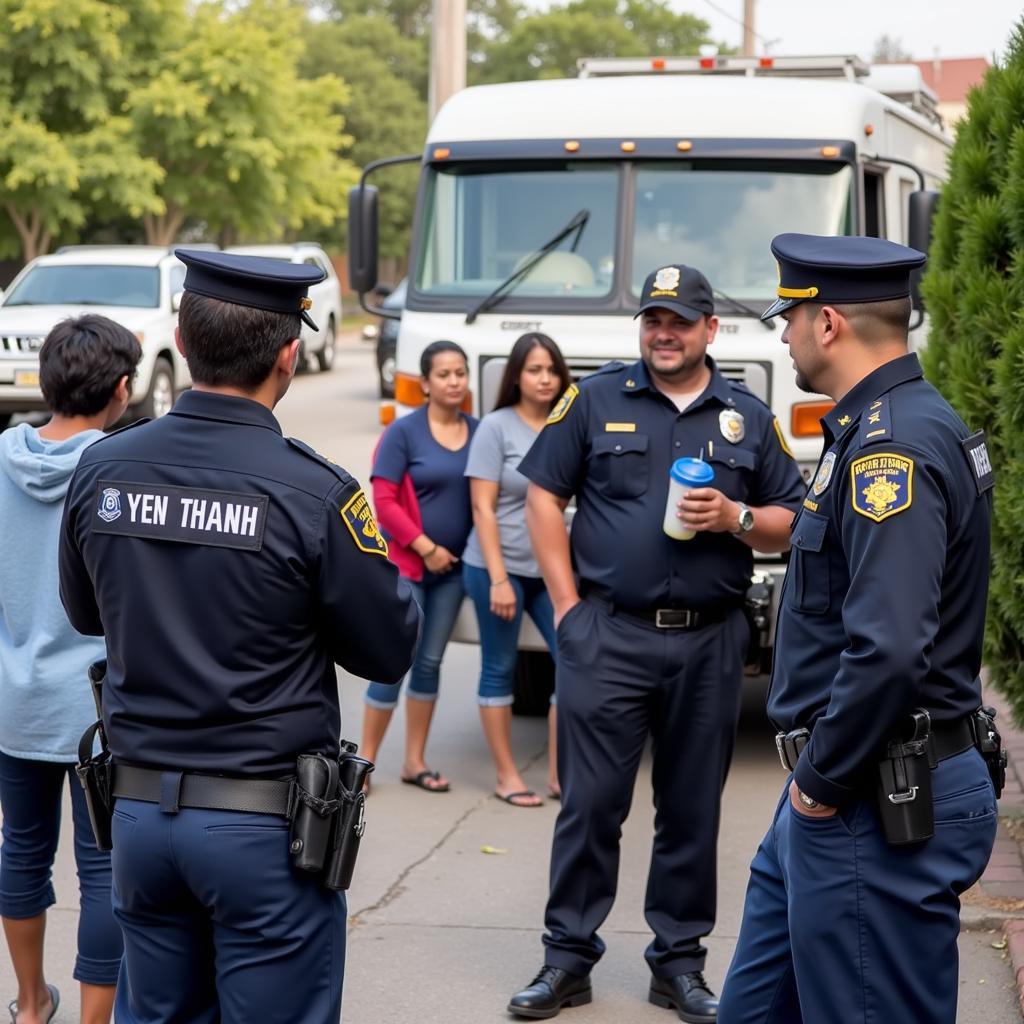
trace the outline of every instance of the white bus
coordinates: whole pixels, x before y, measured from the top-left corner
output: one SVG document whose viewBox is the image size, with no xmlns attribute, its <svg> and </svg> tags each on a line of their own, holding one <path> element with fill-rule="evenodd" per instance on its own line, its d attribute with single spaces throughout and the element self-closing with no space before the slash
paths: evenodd
<svg viewBox="0 0 1024 1024">
<path fill-rule="evenodd" d="M 806 479 L 820 456 L 820 418 L 831 404 L 799 391 L 781 333 L 783 324 L 765 325 L 757 319 L 773 298 L 778 274 L 768 243 L 780 231 L 878 236 L 926 248 L 937 189 L 944 177 L 950 140 L 934 112 L 934 98 L 911 65 L 870 69 L 855 57 L 747 58 L 581 60 L 579 78 L 471 87 L 450 98 L 430 127 L 424 153 L 370 165 L 350 198 L 350 275 L 363 304 L 376 283 L 376 189 L 366 181 L 380 166 L 413 159 L 422 165 L 411 248 L 407 299 L 399 330 L 394 412 L 401 416 L 423 400 L 418 380 L 419 354 L 434 339 L 454 339 L 469 353 L 474 413 L 490 410 L 511 344 L 525 331 L 544 331 L 558 342 L 575 377 L 583 376 L 610 360 L 634 361 L 639 355 L 634 313 L 645 274 L 662 264 L 682 262 L 702 269 L 714 288 L 721 327 L 711 352 L 725 376 L 742 381 L 773 408 Z M 758 633 L 750 665 L 766 668 L 783 563 L 759 557 L 750 599 Z M 921 304 L 916 297 L 915 346 L 923 341 Z"/>
</svg>

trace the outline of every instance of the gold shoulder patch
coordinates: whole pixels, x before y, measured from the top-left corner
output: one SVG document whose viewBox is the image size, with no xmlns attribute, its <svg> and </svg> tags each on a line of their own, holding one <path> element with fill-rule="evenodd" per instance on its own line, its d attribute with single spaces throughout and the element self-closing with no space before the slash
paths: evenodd
<svg viewBox="0 0 1024 1024">
<path fill-rule="evenodd" d="M 793 453 L 789 446 L 781 429 L 780 423 L 777 417 L 773 417 L 773 424 L 780 446 L 786 455 L 793 459 L 794 457 Z"/>
<path fill-rule="evenodd" d="M 339 511 L 342 519 L 352 536 L 357 546 L 362 552 L 388 556 L 388 546 L 379 530 L 372 510 L 364 492 L 361 488 Z"/>
<path fill-rule="evenodd" d="M 858 458 L 851 463 L 851 503 L 855 512 L 878 523 L 909 508 L 912 503 L 912 484 L 914 463 L 911 458 L 895 453 L 881 452 Z"/>
<path fill-rule="evenodd" d="M 570 385 L 558 401 L 552 410 L 547 420 L 548 425 L 560 423 L 563 418 L 564 419 L 578 395 L 580 390 L 575 383 Z"/>
</svg>

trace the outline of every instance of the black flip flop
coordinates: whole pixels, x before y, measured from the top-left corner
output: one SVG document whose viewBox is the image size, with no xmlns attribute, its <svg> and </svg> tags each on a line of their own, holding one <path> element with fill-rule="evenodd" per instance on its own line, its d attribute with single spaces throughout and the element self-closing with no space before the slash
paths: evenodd
<svg viewBox="0 0 1024 1024">
<path fill-rule="evenodd" d="M 494 796 L 500 800 L 514 807 L 521 808 L 538 808 L 544 805 L 542 799 L 537 803 L 531 803 L 527 804 L 514 802 L 517 798 L 532 797 L 537 798 L 536 792 L 531 790 L 525 790 L 511 793 L 505 796 L 495 792 Z"/>
<path fill-rule="evenodd" d="M 432 793 L 442 793 L 450 791 L 450 785 L 446 782 L 442 785 L 436 786 L 426 785 L 426 779 L 433 779 L 436 783 L 440 778 L 440 773 L 437 771 L 425 770 L 418 773 L 412 778 L 401 777 L 401 781 L 405 784 L 412 785 Z"/>
<path fill-rule="evenodd" d="M 47 988 L 52 1004 L 51 1011 L 49 1015 L 46 1019 L 47 1024 L 52 1021 L 56 1014 L 60 1003 L 60 993 L 56 986 L 47 983 Z M 12 1000 L 8 1005 L 8 1009 L 12 1020 L 12 1024 L 17 1024 L 17 1019 L 18 1009 L 16 1000 Z"/>
</svg>

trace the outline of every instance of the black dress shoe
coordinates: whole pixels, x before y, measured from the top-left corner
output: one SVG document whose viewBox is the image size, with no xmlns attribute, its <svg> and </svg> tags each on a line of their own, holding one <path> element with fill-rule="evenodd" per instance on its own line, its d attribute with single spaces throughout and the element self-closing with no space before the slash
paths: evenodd
<svg viewBox="0 0 1024 1024">
<path fill-rule="evenodd" d="M 555 1017 L 562 1008 L 581 1006 L 592 1002 L 592 993 L 589 975 L 579 976 L 553 966 L 544 966 L 529 986 L 513 995 L 507 1008 L 508 1012 L 517 1016 L 535 1019 L 546 1019 Z"/>
<path fill-rule="evenodd" d="M 649 1001 L 658 1006 L 676 1010 L 680 1019 L 688 1024 L 714 1024 L 717 1020 L 718 999 L 707 984 L 701 971 L 694 971 L 681 974 L 669 979 L 652 978 L 649 994 Z"/>
</svg>

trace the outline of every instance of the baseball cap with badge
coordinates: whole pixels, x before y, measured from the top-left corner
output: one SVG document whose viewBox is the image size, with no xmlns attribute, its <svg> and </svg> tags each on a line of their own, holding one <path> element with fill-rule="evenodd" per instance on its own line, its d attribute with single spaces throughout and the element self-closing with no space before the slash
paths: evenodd
<svg viewBox="0 0 1024 1024">
<path fill-rule="evenodd" d="M 695 322 L 703 315 L 711 316 L 715 312 L 711 286 L 705 276 L 694 268 L 683 265 L 670 265 L 660 268 L 647 276 L 641 295 L 641 305 L 634 319 L 650 308 L 664 308 L 676 313 L 688 321 Z"/>
<path fill-rule="evenodd" d="M 281 313 L 296 313 L 312 330 L 319 330 L 307 312 L 312 304 L 306 293 L 309 287 L 324 280 L 327 274 L 319 267 L 289 263 L 281 259 L 177 248 L 174 253 L 187 267 L 183 290 L 226 302 Z"/>
</svg>

